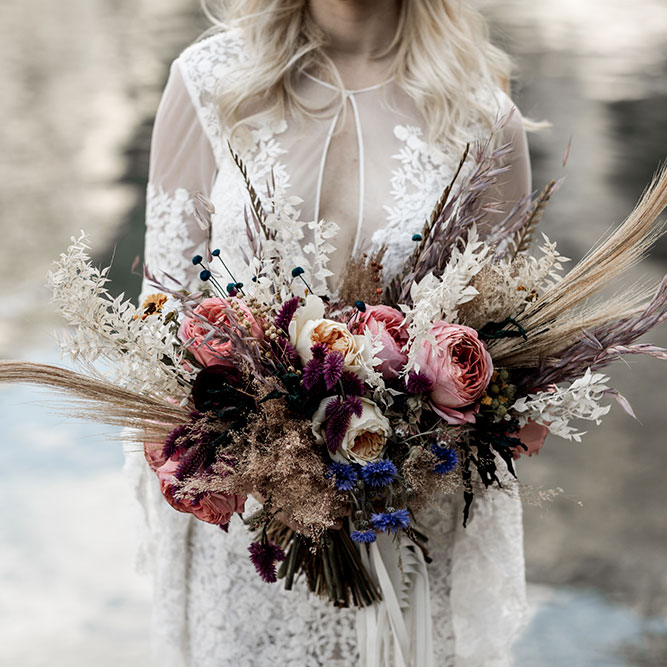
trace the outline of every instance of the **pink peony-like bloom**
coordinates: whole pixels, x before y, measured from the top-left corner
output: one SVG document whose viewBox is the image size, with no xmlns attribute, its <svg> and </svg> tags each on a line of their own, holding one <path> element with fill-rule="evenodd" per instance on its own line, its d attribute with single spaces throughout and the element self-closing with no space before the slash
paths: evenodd
<svg viewBox="0 0 667 667">
<path fill-rule="evenodd" d="M 406 328 L 402 325 L 404 321 L 404 315 L 392 307 L 384 305 L 367 306 L 365 312 L 360 313 L 353 325 L 357 333 L 362 334 L 367 329 L 383 346 L 376 356 L 383 361 L 378 367 L 384 378 L 388 380 L 395 379 L 407 361 L 407 354 L 402 351 L 408 340 L 408 334 Z"/>
<path fill-rule="evenodd" d="M 178 458 L 170 458 L 155 471 L 160 484 L 160 489 L 166 501 L 175 509 L 181 512 L 193 514 L 199 520 L 224 527 L 227 525 L 235 512 L 243 512 L 247 498 L 242 496 L 222 493 L 212 493 L 204 494 L 196 501 L 185 499 L 175 498 L 175 492 L 176 488 L 174 474 L 178 468 L 179 464 Z"/>
<path fill-rule="evenodd" d="M 434 323 L 430 331 L 435 339 L 435 347 L 425 340 L 415 359 L 421 372 L 433 382 L 429 396 L 433 410 L 450 424 L 474 423 L 479 406 L 474 404 L 483 394 L 490 381 L 493 369 L 492 359 L 475 330 L 469 327 L 439 321 Z"/>
<path fill-rule="evenodd" d="M 520 430 L 515 436 L 527 447 L 527 450 L 518 446 L 513 449 L 513 457 L 516 461 L 522 455 L 532 456 L 534 454 L 538 454 L 543 445 L 549 430 L 546 426 L 540 424 L 530 419 Z"/>
<path fill-rule="evenodd" d="M 213 336 L 208 341 L 203 342 L 206 337 L 211 335 L 211 329 L 200 319 L 194 316 L 188 316 L 183 321 L 179 329 L 179 338 L 184 342 L 193 341 L 188 348 L 203 367 L 221 363 L 221 358 L 229 355 L 232 345 L 230 341 Z M 263 328 L 255 319 L 243 300 L 236 298 L 223 299 L 215 297 L 206 299 L 193 310 L 197 315 L 202 316 L 212 324 L 231 326 L 231 322 L 228 313 L 231 309 L 231 303 L 236 304 L 246 320 L 251 323 L 251 335 L 257 338 L 263 338 Z"/>
<path fill-rule="evenodd" d="M 196 518 L 202 521 L 213 524 L 222 526 L 226 526 L 235 512 L 244 512 L 246 498 L 236 495 L 232 495 L 221 493 L 211 493 L 205 495 L 196 502 L 192 504 L 192 512 Z"/>
</svg>

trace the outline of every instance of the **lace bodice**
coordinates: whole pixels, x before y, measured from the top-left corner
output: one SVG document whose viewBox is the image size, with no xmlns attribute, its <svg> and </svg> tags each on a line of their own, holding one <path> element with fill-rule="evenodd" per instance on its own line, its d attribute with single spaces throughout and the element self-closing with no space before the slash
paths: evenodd
<svg viewBox="0 0 667 667">
<path fill-rule="evenodd" d="M 298 83 L 303 96 L 329 112 L 315 119 L 264 119 L 232 133 L 219 122 L 217 90 L 245 57 L 240 33 L 228 30 L 190 46 L 174 61 L 154 126 L 147 197 L 146 264 L 151 271 L 167 273 L 186 286 L 194 285 L 198 274 L 189 260 L 208 243 L 217 248 L 240 280 L 249 280 L 242 257 L 247 244 L 243 214 L 248 198 L 240 175 L 228 152 L 228 139 L 243 159 L 259 192 L 272 176 L 279 187 L 301 198 L 303 219 L 332 219 L 341 226 L 331 267 L 340 276 L 349 253 L 386 245 L 385 266 L 390 274 L 413 249 L 412 235 L 419 230 L 460 160 L 459 151 L 428 144 L 417 109 L 393 81 L 342 94 L 326 82 L 305 74 Z M 358 665 L 358 649 L 353 610 L 335 610 L 299 589 L 288 592 L 260 581 L 246 557 L 249 537 L 240 522 L 234 522 L 227 534 L 175 511 L 161 500 L 156 485 L 140 455 L 128 454 L 128 466 L 147 521 L 147 538 L 143 546 L 143 561 L 152 567 L 154 582 L 154 647 L 161 664 L 200 667 Z M 436 664 L 477 667 L 509 664 L 508 646 L 522 624 L 525 596 L 520 500 L 514 490 L 494 493 L 478 504 L 468 529 L 461 528 L 459 501 L 451 498 L 422 518 L 430 530 L 434 562 L 429 566 Z M 504 132 L 514 145 L 513 164 L 501 195 L 509 208 L 531 189 L 528 152 L 520 115 L 516 111 Z M 199 226 L 191 197 L 199 191 L 211 199 L 216 209 L 210 231 Z M 511 109 L 510 99 L 498 90 L 479 92 L 500 116 Z M 467 129 L 470 139 L 483 138 L 488 130 L 472 120 Z"/>
</svg>

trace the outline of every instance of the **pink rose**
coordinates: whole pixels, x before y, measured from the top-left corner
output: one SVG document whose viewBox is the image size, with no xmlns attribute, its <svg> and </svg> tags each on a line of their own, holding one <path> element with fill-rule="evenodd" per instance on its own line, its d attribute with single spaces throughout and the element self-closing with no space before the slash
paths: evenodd
<svg viewBox="0 0 667 667">
<path fill-rule="evenodd" d="M 228 340 L 214 336 L 204 343 L 206 337 L 211 335 L 211 330 L 199 317 L 189 316 L 183 320 L 179 330 L 179 338 L 184 342 L 193 341 L 188 348 L 203 367 L 220 363 L 221 358 L 229 355 L 232 343 Z M 195 313 L 214 325 L 230 326 L 231 322 L 228 314 L 232 309 L 232 303 L 242 313 L 242 317 L 251 324 L 250 334 L 257 338 L 263 338 L 263 328 L 255 319 L 246 304 L 240 299 L 236 298 L 223 299 L 215 297 L 206 299 L 195 308 Z"/>
<path fill-rule="evenodd" d="M 417 354 L 416 361 L 420 370 L 431 382 L 430 398 L 433 410 L 450 424 L 474 423 L 479 406 L 474 404 L 483 394 L 490 381 L 493 369 L 491 357 L 474 329 L 464 326 L 438 321 L 432 327 L 430 332 L 435 338 L 435 348 L 426 340 Z"/>
<path fill-rule="evenodd" d="M 151 469 L 155 472 L 167 462 L 163 455 L 164 443 L 144 443 L 144 452 L 145 458 Z"/>
<path fill-rule="evenodd" d="M 403 325 L 404 316 L 398 311 L 388 306 L 380 305 L 378 306 L 367 306 L 365 312 L 361 313 L 354 323 L 355 333 L 362 334 L 365 330 L 369 330 L 373 336 L 383 345 L 382 350 L 378 352 L 377 357 L 383 361 L 378 367 L 385 379 L 395 379 L 407 361 L 407 354 L 402 351 L 409 338 L 406 329 Z"/>
<path fill-rule="evenodd" d="M 193 514 L 199 520 L 224 527 L 227 525 L 235 512 L 244 512 L 246 497 L 231 494 L 219 493 L 204 494 L 196 501 L 176 498 L 174 493 L 176 488 L 174 474 L 178 468 L 179 464 L 178 458 L 170 458 L 155 471 L 160 483 L 160 489 L 164 497 L 173 508 L 181 512 Z"/>
<path fill-rule="evenodd" d="M 202 521 L 213 524 L 222 526 L 226 526 L 235 512 L 244 512 L 246 497 L 235 495 L 230 495 L 222 493 L 212 493 L 204 495 L 198 502 L 192 504 L 192 512 L 196 518 Z"/>
<path fill-rule="evenodd" d="M 167 460 L 164 464 L 155 470 L 160 484 L 160 489 L 164 497 L 173 508 L 179 511 L 187 513 L 192 513 L 192 504 L 190 500 L 186 499 L 175 499 L 174 492 L 176 488 L 174 474 L 178 468 L 179 464 L 178 458 L 172 458 Z"/>
<path fill-rule="evenodd" d="M 532 456 L 534 454 L 538 454 L 543 445 L 549 430 L 546 426 L 540 424 L 530 419 L 520 430 L 516 436 L 528 449 L 524 449 L 518 446 L 513 449 L 513 457 L 516 461 L 522 455 Z"/>
</svg>

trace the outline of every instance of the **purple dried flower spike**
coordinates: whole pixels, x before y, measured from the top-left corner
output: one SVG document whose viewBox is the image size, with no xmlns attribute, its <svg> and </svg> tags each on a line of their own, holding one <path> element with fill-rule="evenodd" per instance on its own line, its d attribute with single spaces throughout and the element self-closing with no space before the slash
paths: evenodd
<svg viewBox="0 0 667 667">
<path fill-rule="evenodd" d="M 327 390 L 331 391 L 341 378 L 343 373 L 344 359 L 341 353 L 336 351 L 332 351 L 327 356 L 323 365 L 323 377 Z"/>
<path fill-rule="evenodd" d="M 268 540 L 264 541 L 256 542 L 251 543 L 248 549 L 250 553 L 250 559 L 262 579 L 269 584 L 277 582 L 276 563 L 285 560 L 285 554 L 282 548 L 278 545 Z"/>
<path fill-rule="evenodd" d="M 433 383 L 432 379 L 424 372 L 420 371 L 421 372 L 410 372 L 406 380 L 406 388 L 409 393 L 414 394 L 426 393 L 431 390 Z"/>
<path fill-rule="evenodd" d="M 328 420 L 326 425 L 325 434 L 325 441 L 330 452 L 334 453 L 341 445 L 353 415 L 360 417 L 362 412 L 362 407 L 360 399 L 355 396 L 351 396 L 344 399 L 338 397 L 329 402 L 325 411 L 325 416 Z"/>
<path fill-rule="evenodd" d="M 341 380 L 344 393 L 348 396 L 363 396 L 364 392 L 364 386 L 362 380 L 355 374 L 349 371 L 345 371 L 342 375 Z"/>
<path fill-rule="evenodd" d="M 283 304 L 275 319 L 275 326 L 287 333 L 290 324 L 299 305 L 299 297 L 294 297 Z"/>
</svg>

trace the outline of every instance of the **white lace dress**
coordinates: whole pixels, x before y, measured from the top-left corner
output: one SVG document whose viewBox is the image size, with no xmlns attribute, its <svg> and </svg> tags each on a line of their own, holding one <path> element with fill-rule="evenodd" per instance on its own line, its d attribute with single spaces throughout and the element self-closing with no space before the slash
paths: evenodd
<svg viewBox="0 0 667 667">
<path fill-rule="evenodd" d="M 354 610 L 336 610 L 298 587 L 290 592 L 262 582 L 248 559 L 249 534 L 235 516 L 228 534 L 176 511 L 160 498 L 158 487 L 141 454 L 128 453 L 127 466 L 147 521 L 147 536 L 141 551 L 154 579 L 153 641 L 156 664 L 198 667 L 348 667 L 360 664 Z M 261 122 L 234 135 L 234 148 L 242 157 L 259 192 L 273 172 L 278 183 L 303 199 L 303 219 L 332 219 L 342 226 L 332 267 L 340 272 L 349 253 L 387 244 L 385 267 L 390 274 L 413 249 L 412 233 L 418 232 L 460 159 L 458 152 L 426 144 L 420 117 L 408 98 L 391 80 L 363 90 L 347 91 L 343 98 L 327 83 L 304 75 L 299 85 L 313 103 L 330 106 L 331 113 L 321 120 Z M 240 34 L 231 31 L 214 35 L 187 48 L 174 63 L 155 122 L 147 197 L 146 264 L 154 271 L 164 271 L 190 286 L 197 276 L 190 259 L 210 241 L 244 280 L 241 249 L 246 245 L 243 210 L 248 196 L 227 148 L 228 129 L 219 124 L 215 93 L 245 58 Z M 429 529 L 432 561 L 429 569 L 435 666 L 490 667 L 510 664 L 509 647 L 521 627 L 525 610 L 525 592 L 521 506 L 517 493 L 495 492 L 475 504 L 472 519 L 464 530 L 459 499 L 448 499 L 422 519 Z M 514 143 L 513 167 L 501 194 L 511 203 L 530 190 L 529 159 L 520 115 L 516 112 L 505 131 Z M 196 222 L 191 195 L 197 191 L 209 196 L 216 208 L 210 237 Z M 502 115 L 510 109 L 510 99 L 498 91 L 489 91 L 488 100 Z M 471 124 L 470 139 L 482 136 L 485 130 Z M 331 168 L 335 164 L 350 165 L 345 170 Z"/>
</svg>

